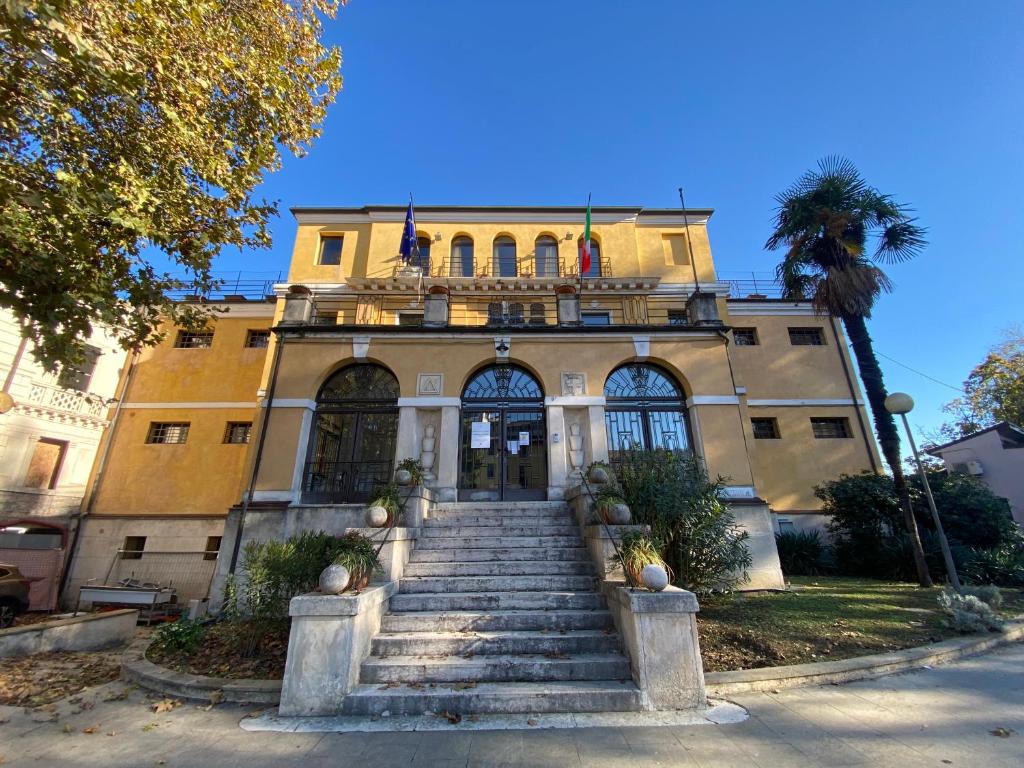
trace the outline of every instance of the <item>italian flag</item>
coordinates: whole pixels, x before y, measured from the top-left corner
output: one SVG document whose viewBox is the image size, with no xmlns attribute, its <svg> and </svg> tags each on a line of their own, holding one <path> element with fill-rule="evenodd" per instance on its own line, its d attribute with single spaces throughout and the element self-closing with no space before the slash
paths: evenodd
<svg viewBox="0 0 1024 768">
<path fill-rule="evenodd" d="M 585 275 L 590 271 L 591 265 L 591 240 L 590 236 L 591 228 L 591 208 L 590 197 L 588 194 L 588 199 L 586 211 L 585 228 L 582 239 L 580 255 L 581 265 L 581 277 Z"/>
</svg>

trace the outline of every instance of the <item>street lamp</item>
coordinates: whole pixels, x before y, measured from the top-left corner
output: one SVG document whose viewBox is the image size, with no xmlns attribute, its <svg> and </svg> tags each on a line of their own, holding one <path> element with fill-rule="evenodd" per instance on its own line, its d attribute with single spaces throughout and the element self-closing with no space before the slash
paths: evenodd
<svg viewBox="0 0 1024 768">
<path fill-rule="evenodd" d="M 885 400 L 884 405 L 889 413 L 901 416 L 931 512 L 940 544 L 947 572 L 952 586 L 959 593 L 962 588 L 957 573 L 955 564 L 937 510 L 926 474 L 906 416 L 914 408 L 914 402 L 910 395 L 903 393 L 898 392 L 890 394 Z"/>
</svg>

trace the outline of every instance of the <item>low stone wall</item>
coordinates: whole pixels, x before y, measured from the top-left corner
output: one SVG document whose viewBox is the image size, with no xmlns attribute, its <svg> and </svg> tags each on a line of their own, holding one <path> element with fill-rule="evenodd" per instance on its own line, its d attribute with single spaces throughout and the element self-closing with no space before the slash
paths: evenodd
<svg viewBox="0 0 1024 768">
<path fill-rule="evenodd" d="M 87 651 L 114 647 L 129 643 L 135 634 L 139 611 L 132 608 L 94 614 L 83 614 L 76 617 L 57 619 L 21 627 L 16 627 L 0 630 L 0 657 L 22 656 L 51 651 Z"/>
</svg>

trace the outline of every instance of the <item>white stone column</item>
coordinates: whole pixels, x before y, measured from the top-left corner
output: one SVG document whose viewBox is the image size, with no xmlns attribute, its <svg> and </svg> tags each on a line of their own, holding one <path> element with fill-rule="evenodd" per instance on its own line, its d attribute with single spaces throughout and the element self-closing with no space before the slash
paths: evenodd
<svg viewBox="0 0 1024 768">
<path fill-rule="evenodd" d="M 548 485 L 548 500 L 564 498 L 568 471 L 567 464 L 566 443 L 567 439 L 565 427 L 564 410 L 562 406 L 548 404 L 546 408 L 547 441 Z"/>
<path fill-rule="evenodd" d="M 458 458 L 460 435 L 460 408 L 456 406 L 441 406 L 441 424 L 434 470 L 436 477 L 436 488 L 442 501 L 454 501 L 457 494 Z"/>
<path fill-rule="evenodd" d="M 609 458 L 607 442 L 607 433 L 605 421 L 605 405 L 590 405 L 588 409 L 589 433 L 587 437 L 586 463 L 601 462 L 608 462 Z"/>
</svg>

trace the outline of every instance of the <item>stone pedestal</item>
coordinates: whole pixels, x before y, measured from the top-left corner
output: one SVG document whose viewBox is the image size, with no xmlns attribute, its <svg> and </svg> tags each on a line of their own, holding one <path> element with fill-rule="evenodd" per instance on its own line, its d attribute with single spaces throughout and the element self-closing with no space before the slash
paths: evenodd
<svg viewBox="0 0 1024 768">
<path fill-rule="evenodd" d="M 707 702 L 695 615 L 699 609 L 696 596 L 691 592 L 670 586 L 660 592 L 628 589 L 620 583 L 606 581 L 604 588 L 612 615 L 630 661 L 634 681 L 640 689 L 643 706 L 649 710 L 674 710 L 706 707 Z"/>
<path fill-rule="evenodd" d="M 279 712 L 283 716 L 312 716 L 337 714 L 340 710 L 343 698 L 354 689 L 358 682 L 361 664 L 370 653 L 372 637 L 379 632 L 383 614 L 387 612 L 388 600 L 398 587 L 395 582 L 371 586 L 358 594 L 332 595 L 308 594 L 291 599 L 289 611 L 292 621 Z"/>
</svg>

